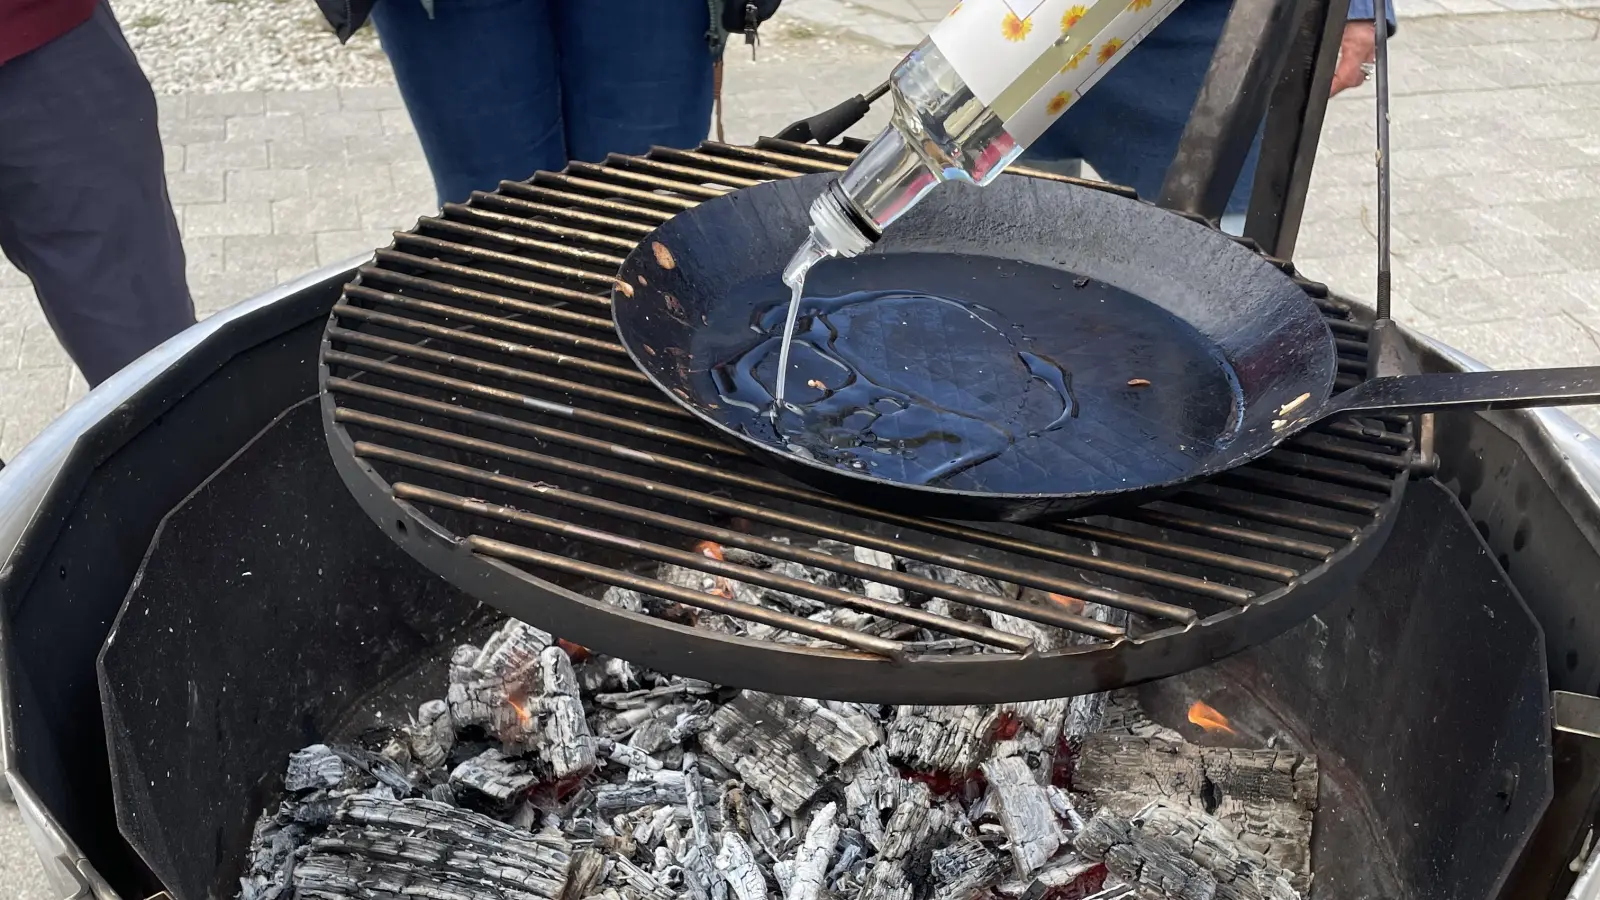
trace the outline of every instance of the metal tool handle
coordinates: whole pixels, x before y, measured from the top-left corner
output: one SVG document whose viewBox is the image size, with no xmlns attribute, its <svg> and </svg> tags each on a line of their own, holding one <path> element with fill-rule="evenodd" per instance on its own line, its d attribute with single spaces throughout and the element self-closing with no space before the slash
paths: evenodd
<svg viewBox="0 0 1600 900">
<path fill-rule="evenodd" d="M 1354 412 L 1379 413 L 1425 412 L 1441 410 L 1473 411 L 1562 406 L 1600 403 L 1600 366 L 1468 372 L 1378 377 L 1369 379 L 1328 400 L 1318 418 Z"/>
<path fill-rule="evenodd" d="M 801 143 L 815 142 L 820 145 L 829 143 L 859 122 L 870 110 L 873 104 L 890 90 L 890 82 L 886 81 L 865 95 L 857 95 L 826 111 L 794 122 L 777 133 L 776 138 Z"/>
</svg>

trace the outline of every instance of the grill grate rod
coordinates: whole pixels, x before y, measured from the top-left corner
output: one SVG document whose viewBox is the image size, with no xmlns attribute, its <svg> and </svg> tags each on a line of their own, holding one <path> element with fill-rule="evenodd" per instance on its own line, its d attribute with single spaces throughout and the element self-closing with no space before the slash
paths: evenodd
<svg viewBox="0 0 1600 900">
<path fill-rule="evenodd" d="M 1161 540 L 1073 522 L 1063 522 L 1044 526 L 1050 531 L 1088 541 L 1132 549 L 1288 584 L 1301 574 L 1292 568 Z"/>
<path fill-rule="evenodd" d="M 514 329 L 525 334 L 546 339 L 556 344 L 626 358 L 626 350 L 620 344 L 598 338 L 580 335 L 515 320 L 501 320 L 516 323 L 498 326 L 507 329 Z M 359 285 L 346 285 L 345 292 L 347 296 L 402 308 L 424 309 L 432 312 L 438 310 L 440 315 L 449 308 L 430 301 Z M 460 291 L 439 291 L 444 294 L 457 296 L 476 294 L 480 295 L 463 297 L 483 304 L 516 310 L 521 301 L 461 289 Z M 467 318 L 462 310 L 451 317 Z M 429 307 L 419 306 L 424 303 L 433 304 Z"/>
<path fill-rule="evenodd" d="M 1214 512 L 1321 535 L 1350 540 L 1360 535 L 1360 527 L 1335 520 L 1286 512 L 1228 498 L 1190 490 L 1183 492 L 1164 501 L 1180 506 Z"/>
<path fill-rule="evenodd" d="M 444 445 L 462 448 L 511 461 L 519 462 L 657 496 L 670 497 L 731 516 L 738 516 L 780 527 L 880 550 L 905 557 L 1033 587 L 1042 590 L 1125 609 L 1181 623 L 1192 621 L 1196 615 L 1192 609 L 1147 598 L 1099 588 L 1059 578 L 949 554 L 904 541 L 860 531 L 828 526 L 813 520 L 730 499 L 700 493 L 481 440 L 369 414 L 341 409 L 339 420 L 348 424 L 359 424 Z"/>
<path fill-rule="evenodd" d="M 492 286 L 541 295 L 553 299 L 583 303 L 609 312 L 611 302 L 607 296 L 551 286 L 544 283 L 471 266 L 467 266 L 387 249 L 375 251 L 375 264 L 364 266 L 357 273 L 366 276 L 381 277 L 392 270 L 381 268 L 382 264 L 393 264 L 461 278 Z M 493 305 L 514 308 L 514 304 L 527 302 L 504 297 L 499 294 L 489 294 L 500 298 Z M 444 284 L 430 279 L 429 290 L 433 284 Z M 526 304 L 537 307 L 543 304 Z"/>
<path fill-rule="evenodd" d="M 445 203 L 441 209 L 443 220 L 469 219 L 479 223 L 509 227 L 612 248 L 628 253 L 636 244 L 636 240 L 489 209 L 458 203 Z M 619 221 L 613 218 L 567 210 L 501 197 L 482 192 L 473 192 L 473 202 L 483 204 L 493 198 L 495 205 L 545 216 L 560 215 L 590 224 L 621 230 L 635 230 L 635 234 L 642 236 L 652 230 L 649 226 Z"/>
<path fill-rule="evenodd" d="M 326 333 L 330 339 L 346 344 L 428 361 L 442 366 L 469 371 L 475 374 L 496 377 L 588 397 L 603 403 L 626 406 L 671 418 L 688 419 L 688 414 L 678 407 L 666 402 L 622 393 L 541 374 L 532 371 L 483 362 L 472 358 L 350 330 L 330 327 Z M 483 338 L 494 349 L 513 354 L 520 345 L 507 345 Z M 411 330 L 427 332 L 419 328 Z"/>
<path fill-rule="evenodd" d="M 483 327 L 536 338 L 549 334 L 564 334 L 513 320 L 399 295 L 383 294 L 379 297 L 366 294 L 359 296 L 385 305 L 438 317 L 472 323 Z M 529 359 L 641 385 L 649 384 L 648 379 L 639 370 L 592 361 L 583 357 L 521 344 L 523 348 L 516 353 Z M 346 305 L 340 308 L 339 316 L 382 325 L 399 330 L 422 331 L 423 327 L 444 327 L 351 305 Z"/>
<path fill-rule="evenodd" d="M 682 434 L 678 432 L 509 391 L 489 387 L 336 350 L 329 350 L 324 353 L 326 361 L 399 379 L 441 388 L 568 420 L 604 427 L 617 431 L 679 444 L 710 452 L 731 456 L 737 455 L 733 450 L 712 440 Z"/>
<path fill-rule="evenodd" d="M 419 397 L 333 376 L 327 381 L 329 390 L 455 419 L 649 466 L 787 500 L 830 509 L 1017 554 L 1180 589 L 1199 588 L 1201 592 L 1235 603 L 1249 602 L 1251 592 L 1124 563 L 1070 553 L 1009 536 L 942 521 L 902 516 L 828 495 L 685 460 L 541 426 L 532 423 Z M 1287 514 L 1250 504 L 1196 495 L 1189 506 L 1335 537 L 1353 537 L 1360 529 L 1338 521 Z M 1325 548 L 1257 532 L 1249 532 L 1257 545 L 1277 549 L 1310 547 L 1303 555 L 1325 559 Z M 1198 533 L 1222 527 L 1167 513 L 1170 520 Z M 1129 606 L 1123 596 L 1084 598 L 1165 618 L 1160 612 Z M 379 426 L 360 417 L 367 415 L 342 407 L 335 412 L 336 421 Z M 1012 569 L 991 576 L 1014 582 L 1019 574 Z M 1173 607 L 1188 622 L 1196 614 L 1184 607 Z M 1067 591 L 1044 588 L 1059 593 L 1084 593 L 1086 586 L 1078 585 Z M 973 561 L 964 559 L 956 568 L 966 568 Z M 464 391 L 473 386 L 463 382 L 458 389 Z M 916 557 L 915 551 L 899 555 Z"/>
<path fill-rule="evenodd" d="M 634 216 L 650 219 L 653 224 L 645 224 L 623 220 L 623 226 L 643 226 L 643 234 L 653 230 L 655 226 L 668 221 L 674 213 L 646 207 L 641 207 L 624 201 L 557 189 L 534 183 L 502 181 L 499 190 L 509 197 L 535 201 L 547 200 L 557 204 L 556 209 L 566 210 L 573 205 L 605 210 L 613 215 Z M 572 212 L 583 213 L 579 210 Z"/>
<path fill-rule="evenodd" d="M 427 250 L 466 258 L 498 263 L 579 281 L 608 285 L 614 283 L 613 275 L 477 247 L 411 232 L 395 232 L 394 241 L 397 246 L 419 247 Z M 501 238 L 502 243 L 515 243 Z M 485 232 L 499 236 L 501 232 Z"/>
<path fill-rule="evenodd" d="M 849 575 L 866 580 L 1055 626 L 1110 641 L 1127 636 L 1125 630 L 1081 615 L 975 591 L 754 535 L 638 508 L 553 486 L 529 481 L 366 442 L 357 442 L 354 446 L 357 457 L 383 461 L 476 484 L 493 487 L 714 542 Z M 949 618 L 915 609 L 918 618 L 904 620 L 949 633 L 958 633 L 948 624 L 936 624 Z M 584 469 L 582 465 L 569 463 L 561 469 Z M 456 445 L 474 450 L 471 439 Z M 965 627 L 968 623 L 949 620 Z"/>
<path fill-rule="evenodd" d="M 474 552 L 490 557 L 534 565 L 673 601 L 680 604 L 723 614 L 818 638 L 873 655 L 898 661 L 904 659 L 906 646 L 899 642 L 874 636 L 733 600 L 726 600 L 715 594 L 681 587 L 624 571 L 472 534 L 466 542 Z"/>
<path fill-rule="evenodd" d="M 1149 508 L 1117 514 L 1117 518 L 1171 530 L 1182 531 L 1321 561 L 1329 558 L 1335 550 L 1330 546 L 1237 527 L 1195 520 Z"/>
<path fill-rule="evenodd" d="M 950 618 L 755 568 L 727 562 L 704 554 L 622 536 L 509 507 L 401 482 L 394 484 L 396 498 L 464 512 L 621 551 L 740 582 L 778 590 L 827 604 L 927 628 L 1015 652 L 1028 652 L 1034 647 L 1029 639 L 987 627 Z M 736 601 L 737 606 L 728 614 L 749 620 L 748 610 L 761 607 Z"/>
</svg>

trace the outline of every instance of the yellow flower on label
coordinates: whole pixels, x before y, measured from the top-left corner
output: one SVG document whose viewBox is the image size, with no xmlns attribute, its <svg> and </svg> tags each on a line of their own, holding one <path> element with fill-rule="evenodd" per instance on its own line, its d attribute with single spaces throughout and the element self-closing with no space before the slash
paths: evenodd
<svg viewBox="0 0 1600 900">
<path fill-rule="evenodd" d="M 1131 11 L 1139 11 L 1145 9 L 1152 5 L 1152 0 L 1130 0 L 1127 9 Z"/>
<path fill-rule="evenodd" d="M 1032 29 L 1031 18 L 1020 18 L 1013 13 L 1008 12 L 1003 19 L 1001 27 L 1003 36 L 1009 41 L 1020 42 L 1027 38 Z"/>
<path fill-rule="evenodd" d="M 955 16 L 962 9 L 963 2 L 957 2 L 954 7 L 947 16 L 947 18 Z"/>
<path fill-rule="evenodd" d="M 1122 47 L 1124 42 L 1120 39 L 1116 38 L 1112 38 L 1102 45 L 1098 54 L 1098 60 L 1102 65 L 1108 63 Z"/>
<path fill-rule="evenodd" d="M 1088 55 L 1092 48 L 1091 46 L 1086 44 L 1074 53 L 1060 71 L 1060 73 L 1065 73 L 1076 69 Z"/>
<path fill-rule="evenodd" d="M 1063 33 L 1067 32 L 1083 18 L 1087 12 L 1087 7 L 1080 5 L 1075 5 L 1066 10 L 1061 21 L 1061 29 Z"/>
<path fill-rule="evenodd" d="M 1062 91 L 1053 97 L 1048 103 L 1046 107 L 1046 112 L 1051 116 L 1057 116 L 1067 109 L 1073 98 L 1071 91 Z"/>
</svg>

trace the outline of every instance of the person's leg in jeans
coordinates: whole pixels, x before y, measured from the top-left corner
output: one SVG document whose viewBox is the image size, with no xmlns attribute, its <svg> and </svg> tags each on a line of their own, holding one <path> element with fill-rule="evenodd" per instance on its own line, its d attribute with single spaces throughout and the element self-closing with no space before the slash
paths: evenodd
<svg viewBox="0 0 1600 900">
<path fill-rule="evenodd" d="M 556 49 L 550 11 L 552 0 L 436 0 L 432 19 L 418 0 L 379 0 L 371 14 L 425 153 L 441 203 L 466 201 L 473 190 L 493 190 L 501 180 L 523 180 L 542 170 L 560 170 L 567 161 Z M 577 5 L 611 9 L 613 4 L 574 0 L 553 0 L 556 6 Z M 619 43 L 611 52 L 624 54 L 631 48 Z"/>
<path fill-rule="evenodd" d="M 0 249 L 30 278 L 52 328 L 91 386 L 95 385 L 194 321 L 180 234 L 168 196 L 153 92 L 108 7 L 102 2 L 89 21 L 49 43 L 0 66 Z"/>
<path fill-rule="evenodd" d="M 708 137 L 712 107 L 714 61 L 706 38 L 711 18 L 706 0 L 608 0 L 604 2 L 560 2 L 553 7 L 560 58 L 567 145 L 571 160 L 600 161 L 609 153 L 639 154 L 656 145 L 690 149 Z"/>
<path fill-rule="evenodd" d="M 1186 0 L 1024 154 L 1023 161 L 1082 157 L 1106 180 L 1135 188 L 1143 199 L 1156 201 L 1200 89 L 1231 6 L 1231 0 Z M 1245 212 L 1259 152 L 1259 134 L 1226 208 L 1229 215 Z"/>
</svg>

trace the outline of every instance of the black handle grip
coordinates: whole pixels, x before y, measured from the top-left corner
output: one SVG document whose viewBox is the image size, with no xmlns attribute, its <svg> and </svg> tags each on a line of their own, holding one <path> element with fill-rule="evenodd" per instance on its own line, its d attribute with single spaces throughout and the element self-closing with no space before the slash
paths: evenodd
<svg viewBox="0 0 1600 900">
<path fill-rule="evenodd" d="M 1356 412 L 1389 413 L 1447 410 L 1481 411 L 1600 403 L 1600 367 L 1578 367 L 1409 375 L 1372 378 L 1329 400 L 1318 418 L 1336 414 Z"/>
</svg>

